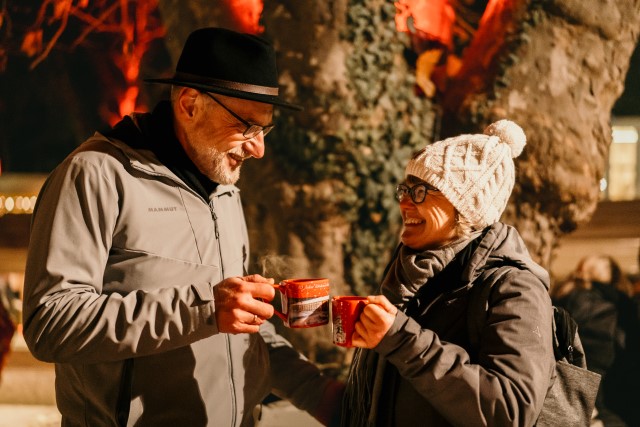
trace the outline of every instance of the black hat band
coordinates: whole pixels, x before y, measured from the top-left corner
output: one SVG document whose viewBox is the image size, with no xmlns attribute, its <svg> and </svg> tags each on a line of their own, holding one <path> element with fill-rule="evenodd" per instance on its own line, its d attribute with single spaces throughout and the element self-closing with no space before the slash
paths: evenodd
<svg viewBox="0 0 640 427">
<path fill-rule="evenodd" d="M 228 89 L 263 95 L 278 96 L 279 92 L 278 88 L 242 83 L 206 77 L 188 73 L 180 72 L 176 72 L 173 80 L 219 86 L 217 87 Z"/>
</svg>

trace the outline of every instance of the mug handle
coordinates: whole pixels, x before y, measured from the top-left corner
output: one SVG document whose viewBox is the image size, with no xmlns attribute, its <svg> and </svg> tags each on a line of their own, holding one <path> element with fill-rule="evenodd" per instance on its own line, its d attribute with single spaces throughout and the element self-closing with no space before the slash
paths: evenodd
<svg viewBox="0 0 640 427">
<path fill-rule="evenodd" d="M 275 314 L 284 321 L 286 322 L 288 318 L 285 314 L 279 311 L 274 307 L 274 314 Z M 285 290 L 281 289 L 285 287 L 285 285 L 281 283 L 279 284 L 272 284 L 273 287 L 277 290 L 284 294 Z"/>
</svg>

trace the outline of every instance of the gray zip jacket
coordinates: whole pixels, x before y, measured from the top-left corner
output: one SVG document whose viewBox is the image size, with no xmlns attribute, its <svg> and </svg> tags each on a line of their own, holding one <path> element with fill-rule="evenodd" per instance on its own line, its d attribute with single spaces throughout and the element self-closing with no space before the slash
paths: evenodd
<svg viewBox="0 0 640 427">
<path fill-rule="evenodd" d="M 64 426 L 148 425 L 153 426 L 253 426 L 262 400 L 271 392 L 292 401 L 297 407 L 312 412 L 330 381 L 279 336 L 267 321 L 259 334 L 219 334 L 215 319 L 213 286 L 228 277 L 243 275 L 247 266 L 248 240 L 238 187 L 221 184 L 206 201 L 157 160 L 151 150 L 136 150 L 121 142 L 96 134 L 72 153 L 47 179 L 34 212 L 26 271 L 24 297 L 24 336 L 31 352 L 42 361 L 55 362 L 57 403 Z"/>
</svg>

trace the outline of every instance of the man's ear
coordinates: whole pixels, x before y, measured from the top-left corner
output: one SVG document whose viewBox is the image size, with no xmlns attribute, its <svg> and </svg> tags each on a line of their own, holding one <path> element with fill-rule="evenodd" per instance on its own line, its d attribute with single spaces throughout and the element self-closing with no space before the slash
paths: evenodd
<svg viewBox="0 0 640 427">
<path fill-rule="evenodd" d="M 192 119 L 195 115 L 196 111 L 198 107 L 196 103 L 199 94 L 197 90 L 190 88 L 186 87 L 182 87 L 178 95 L 177 102 L 177 113 L 181 116 L 186 119 Z"/>
</svg>

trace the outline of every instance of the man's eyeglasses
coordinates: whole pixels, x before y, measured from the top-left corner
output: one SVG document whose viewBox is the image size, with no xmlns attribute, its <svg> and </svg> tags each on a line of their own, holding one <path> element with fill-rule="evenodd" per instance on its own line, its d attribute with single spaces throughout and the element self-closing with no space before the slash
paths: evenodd
<svg viewBox="0 0 640 427">
<path fill-rule="evenodd" d="M 421 183 L 410 187 L 404 184 L 397 185 L 396 190 L 396 198 L 400 203 L 407 194 L 415 204 L 419 204 L 423 202 L 429 192 L 436 192 L 440 190 L 430 185 L 425 183 Z"/>
<path fill-rule="evenodd" d="M 250 123 L 245 120 L 226 106 L 220 101 L 208 92 L 201 92 L 208 96 L 218 104 L 221 106 L 235 118 L 247 127 L 246 128 L 243 133 L 243 136 L 247 139 L 251 139 L 256 137 L 262 132 L 263 136 L 265 136 L 273 129 L 275 125 L 262 126 L 255 124 Z"/>
</svg>

